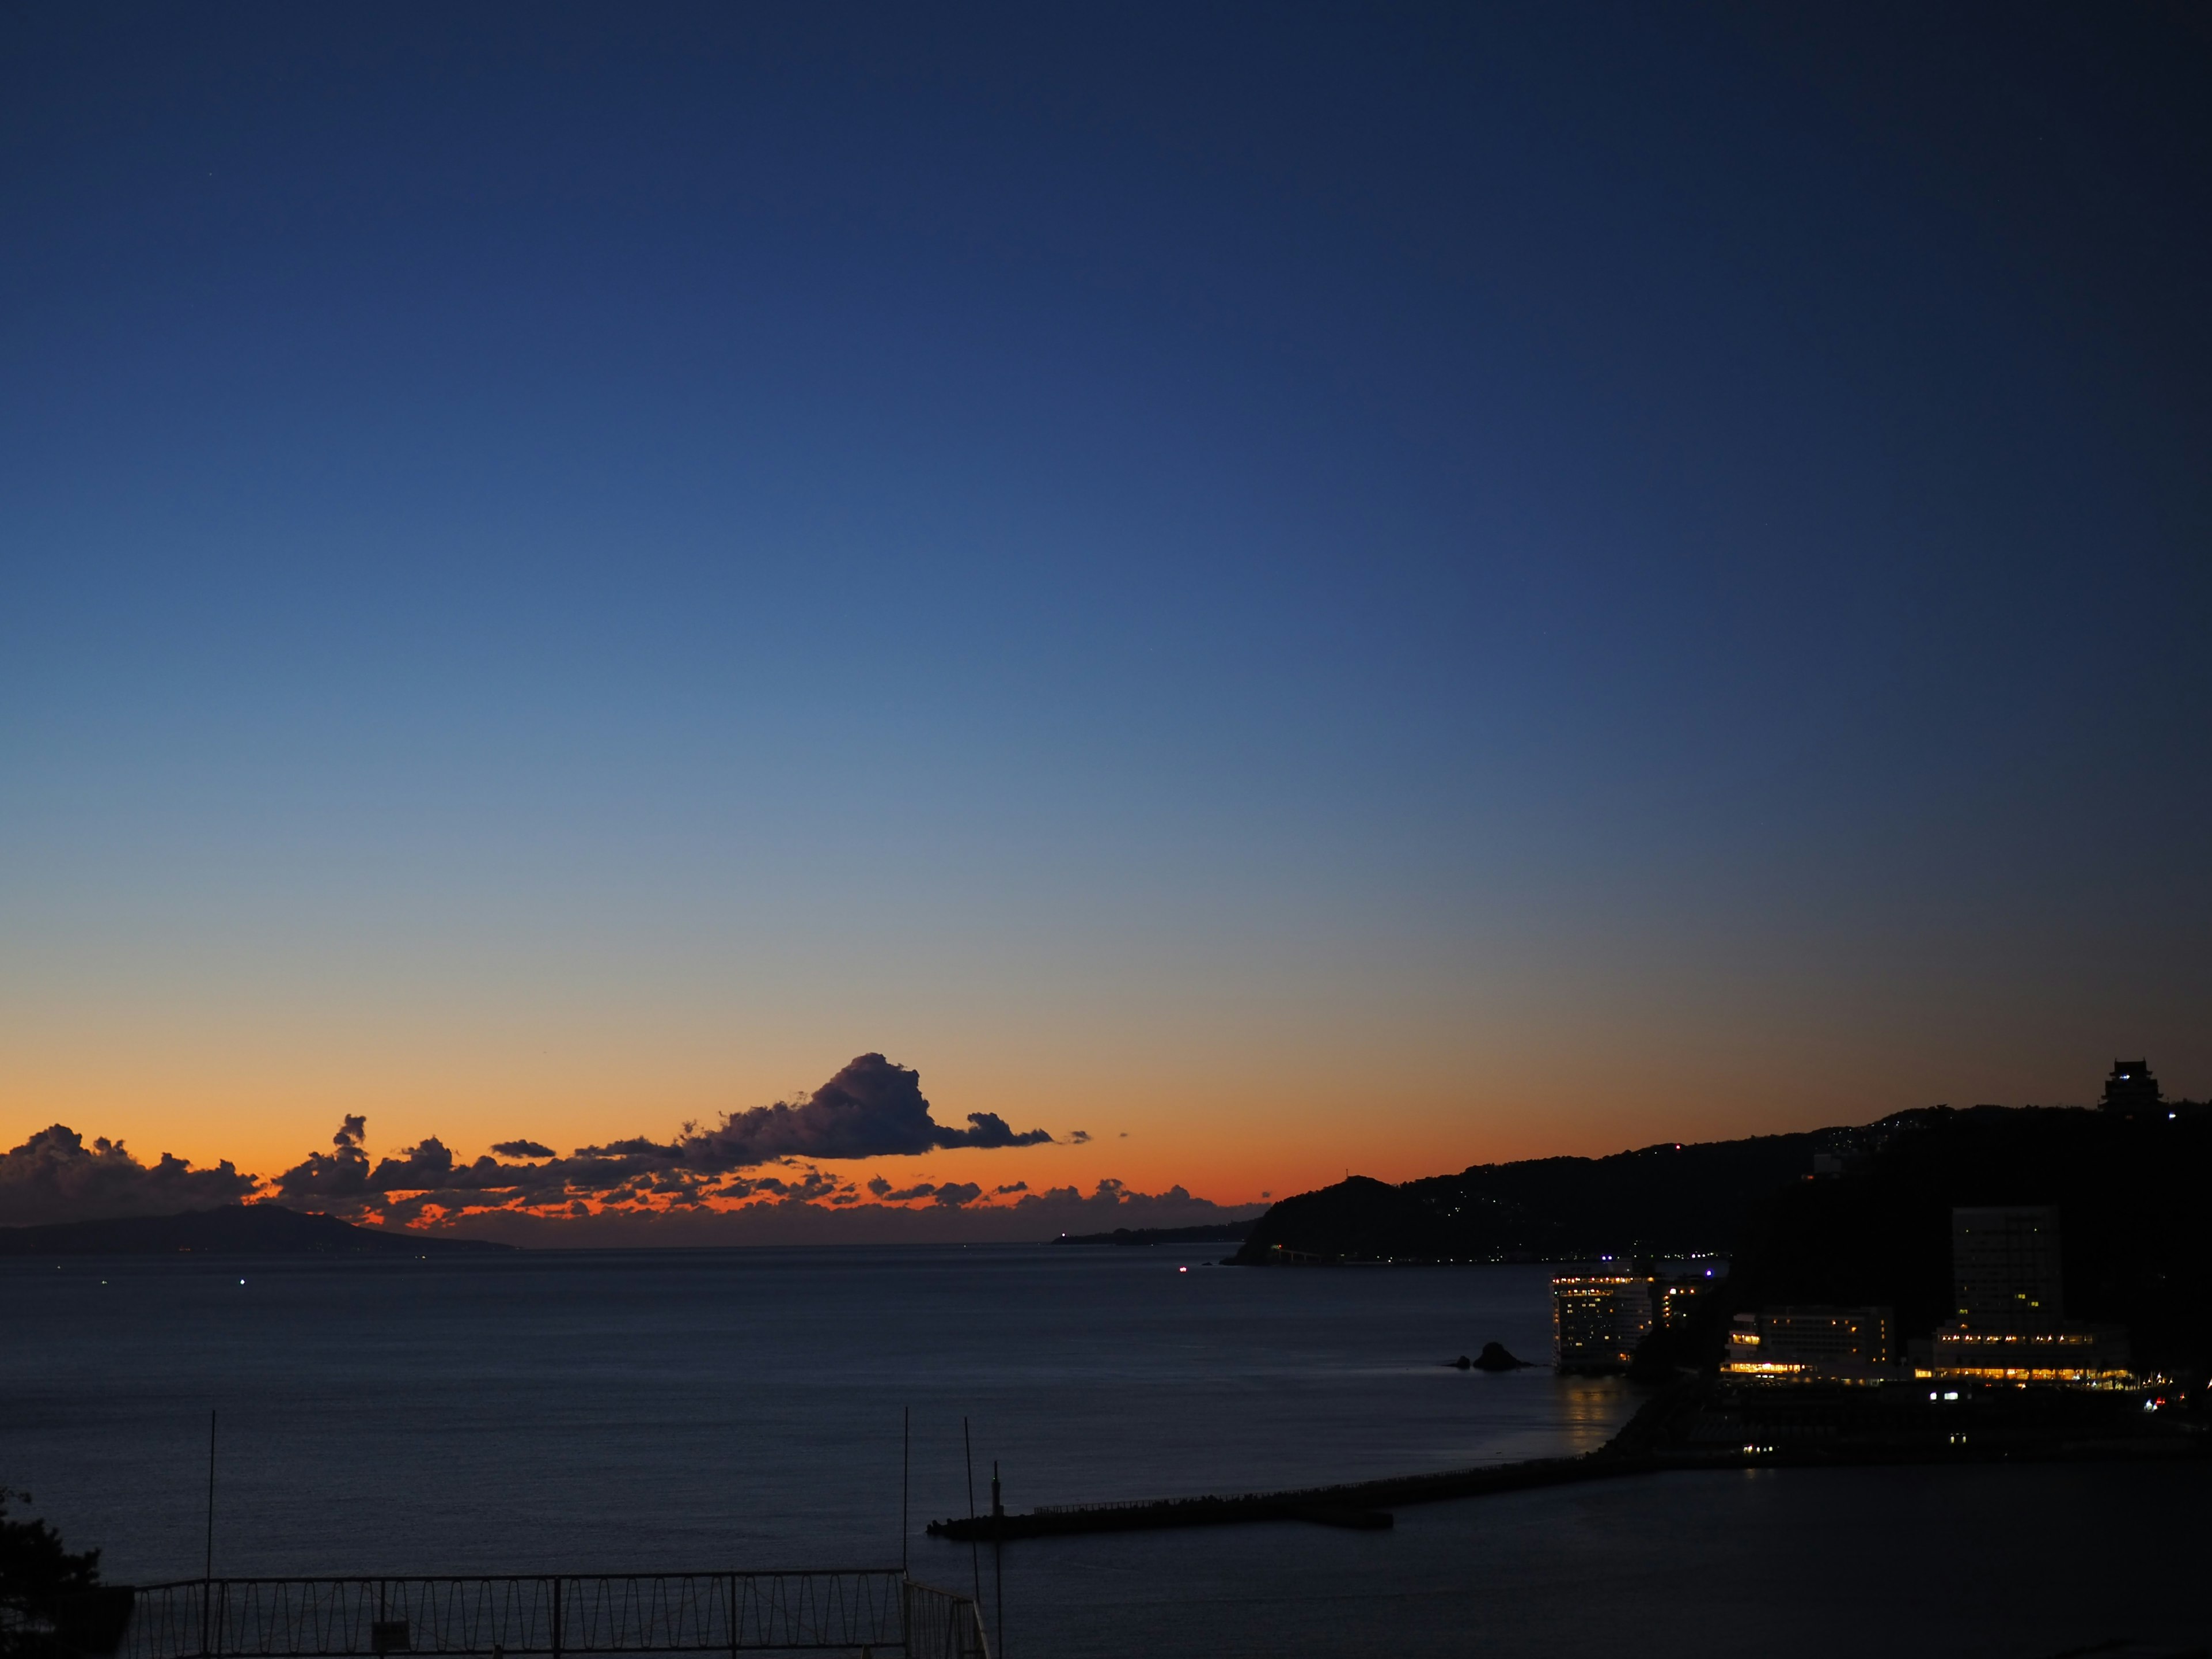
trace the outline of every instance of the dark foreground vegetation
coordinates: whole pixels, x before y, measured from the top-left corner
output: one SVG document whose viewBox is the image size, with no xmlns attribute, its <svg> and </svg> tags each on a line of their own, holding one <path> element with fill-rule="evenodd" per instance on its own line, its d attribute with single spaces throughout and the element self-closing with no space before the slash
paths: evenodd
<svg viewBox="0 0 2212 1659">
<path fill-rule="evenodd" d="M 102 1588 L 98 1570 L 99 1550 L 70 1553 L 46 1522 L 9 1516 L 10 1503 L 30 1503 L 30 1495 L 0 1488 L 0 1659 L 60 1659 L 82 1652 L 110 1650 L 128 1612 L 130 1590 Z"/>
<path fill-rule="evenodd" d="M 506 1252 L 513 1247 L 486 1241 L 441 1238 L 358 1227 L 326 1215 L 305 1213 L 272 1205 L 233 1206 L 164 1216 L 122 1218 L 0 1229 L 0 1256 L 27 1256 L 196 1253 L 232 1255 L 349 1255 L 393 1256 Z"/>
</svg>

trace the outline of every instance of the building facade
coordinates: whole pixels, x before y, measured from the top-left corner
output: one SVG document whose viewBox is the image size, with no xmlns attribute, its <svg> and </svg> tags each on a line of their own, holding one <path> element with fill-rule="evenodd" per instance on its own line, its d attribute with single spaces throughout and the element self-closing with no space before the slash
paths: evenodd
<svg viewBox="0 0 2212 1659">
<path fill-rule="evenodd" d="M 1896 1351 L 1894 1314 L 1887 1306 L 1799 1305 L 1769 1308 L 1734 1316 L 1723 1370 L 1735 1376 L 1818 1380 L 1875 1381 L 1888 1373 Z"/>
<path fill-rule="evenodd" d="M 1563 1370 L 1615 1370 L 1625 1367 L 1655 1321 L 1652 1279 L 1648 1274 L 1601 1274 L 1554 1278 L 1552 1283 L 1555 1327 L 1555 1363 Z"/>
<path fill-rule="evenodd" d="M 2127 1386 L 2134 1380 L 2129 1370 L 2130 1355 L 2125 1332 L 2118 1328 L 2069 1322 L 2045 1331 L 1983 1331 L 1961 1324 L 1947 1325 L 1937 1331 L 1931 1346 L 1935 1376 L 1993 1382 L 2047 1382 L 2092 1386 Z"/>
<path fill-rule="evenodd" d="M 2110 1388 L 2130 1385 L 2129 1348 L 2124 1330 L 2064 1319 L 2058 1211 L 2048 1206 L 1954 1208 L 1953 1233 L 1955 1320 L 1938 1328 L 1929 1348 L 1928 1375 L 1942 1378 Z M 2141 1070 L 2139 1063 L 2121 1061 L 2114 1071 Z"/>
<path fill-rule="evenodd" d="M 2021 1333 L 2057 1328 L 2063 1316 L 2062 1272 L 2058 1212 L 2052 1206 L 1959 1207 L 1953 1210 L 1953 1269 L 1955 1317 L 1962 1324 L 1979 1331 Z"/>
</svg>

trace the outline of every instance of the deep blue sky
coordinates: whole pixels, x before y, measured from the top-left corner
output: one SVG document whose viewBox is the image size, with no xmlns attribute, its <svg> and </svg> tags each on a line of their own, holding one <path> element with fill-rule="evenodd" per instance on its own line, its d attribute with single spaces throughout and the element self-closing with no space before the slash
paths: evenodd
<svg viewBox="0 0 2212 1659">
<path fill-rule="evenodd" d="M 1499 1155 L 1859 1119 L 1936 1099 L 2088 1099 L 2113 1053 L 2146 1051 L 2175 1091 L 2209 1091 L 2212 518 L 2212 46 L 2201 17 L 2151 8 L 1851 8 L 1808 23 L 1765 8 L 1033 8 L 45 5 L 0 18 L 0 1126 L 53 1121 L 264 1164 L 364 1108 L 385 1138 L 641 1133 L 816 1081 L 869 1048 L 919 1067 L 939 1106 L 1134 1138 L 1071 1172 L 1188 1182 L 1227 1200 L 1365 1167 L 1404 1176 Z"/>
</svg>

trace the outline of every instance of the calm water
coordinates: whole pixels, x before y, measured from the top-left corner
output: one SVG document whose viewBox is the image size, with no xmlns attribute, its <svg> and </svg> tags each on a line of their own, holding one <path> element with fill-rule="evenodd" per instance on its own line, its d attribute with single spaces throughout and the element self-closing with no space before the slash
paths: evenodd
<svg viewBox="0 0 2212 1659">
<path fill-rule="evenodd" d="M 1585 1449 L 1607 1437 L 1634 1401 L 1621 1385 L 1455 1371 L 1437 1363 L 1494 1338 L 1528 1358 L 1547 1352 L 1547 1268 L 1264 1273 L 1211 1267 L 1212 1252 L 1045 1248 L 536 1255 L 464 1263 L 43 1262 L 0 1267 L 0 1480 L 29 1488 L 69 1540 L 102 1545 L 111 1577 L 144 1581 L 199 1571 L 209 1408 L 221 1412 L 216 1568 L 234 1574 L 890 1564 L 899 1559 L 899 1412 L 913 1408 L 914 1570 L 949 1586 L 970 1582 L 970 1552 L 921 1537 L 923 1520 L 966 1510 L 959 1420 L 973 1419 L 980 1498 L 999 1459 L 1012 1505 L 1313 1483 Z M 1871 1638 L 1910 1651 L 2033 1656 L 2107 1634 L 2203 1631 L 2206 1485 L 2197 1470 L 2064 1469 L 1684 1476 L 1403 1510 L 1385 1535 L 1283 1525 L 1029 1544 L 1008 1550 L 1006 1644 L 1012 1655 L 1552 1652 L 1561 1640 L 1632 1642 L 1649 1653 L 1863 1652 Z"/>
</svg>

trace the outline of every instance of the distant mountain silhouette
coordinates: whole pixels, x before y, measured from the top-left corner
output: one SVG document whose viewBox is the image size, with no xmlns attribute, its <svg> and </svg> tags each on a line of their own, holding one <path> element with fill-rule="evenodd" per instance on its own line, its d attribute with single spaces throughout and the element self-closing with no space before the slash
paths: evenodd
<svg viewBox="0 0 2212 1659">
<path fill-rule="evenodd" d="M 1246 1238 L 1257 1224 L 1257 1218 L 1238 1221 L 1152 1228 L 1117 1228 L 1109 1231 L 1083 1234 L 1060 1234 L 1054 1242 L 1068 1244 L 1102 1243 L 1139 1246 L 1237 1242 Z"/>
<path fill-rule="evenodd" d="M 268 1204 L 234 1206 L 162 1216 L 121 1218 L 0 1229 L 0 1256 L 153 1254 L 424 1255 L 508 1251 L 514 1247 L 481 1240 L 440 1238 L 419 1234 L 392 1232 L 352 1225 L 329 1215 L 305 1213 Z"/>
<path fill-rule="evenodd" d="M 1598 1158 L 1564 1157 L 1488 1165 L 1395 1185 L 1361 1176 L 1279 1201 L 1261 1218 L 1236 1258 L 1248 1263 L 1282 1259 L 1281 1253 L 1344 1261 L 1473 1261 L 1724 1253 L 1735 1249 L 1751 1215 L 1781 1188 L 1811 1177 L 1816 1155 L 1841 1161 L 1861 1157 L 1874 1130 L 1838 1128 L 1714 1143 L 1658 1146 Z"/>
</svg>

